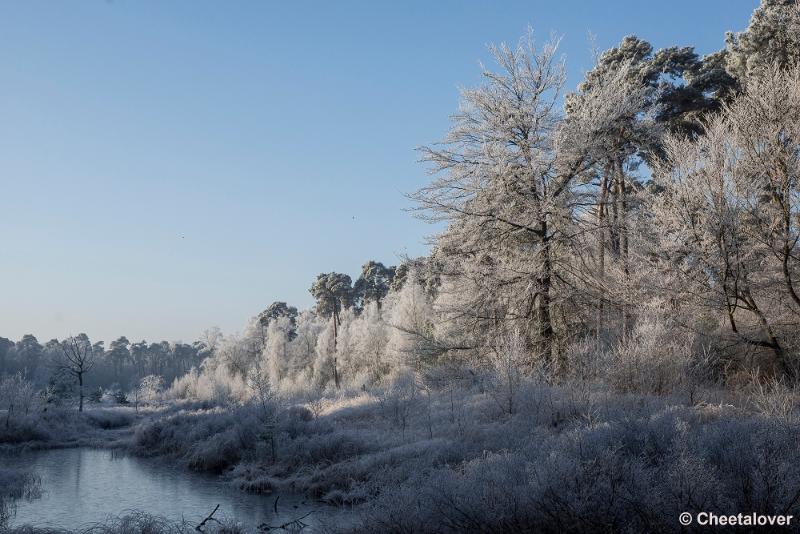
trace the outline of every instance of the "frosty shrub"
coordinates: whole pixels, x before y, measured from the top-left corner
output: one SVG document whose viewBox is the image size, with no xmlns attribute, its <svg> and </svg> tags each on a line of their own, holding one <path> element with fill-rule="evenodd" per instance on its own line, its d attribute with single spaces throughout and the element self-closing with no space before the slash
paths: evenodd
<svg viewBox="0 0 800 534">
<path fill-rule="evenodd" d="M 33 411 L 39 409 L 39 404 L 41 399 L 36 388 L 33 383 L 29 382 L 20 372 L 13 375 L 0 378 L 0 410 L 6 411 L 0 423 L 7 429 L 17 420 L 27 416 Z"/>
<path fill-rule="evenodd" d="M 765 378 L 758 377 L 758 372 L 754 371 L 751 375 L 751 379 L 746 391 L 747 398 L 755 411 L 769 418 L 786 423 L 792 423 L 797 422 L 797 411 L 800 400 L 800 393 L 796 384 L 789 384 L 785 379 L 777 377 Z"/>
<path fill-rule="evenodd" d="M 515 400 L 525 371 L 530 369 L 530 356 L 525 346 L 525 341 L 519 332 L 512 332 L 500 337 L 497 344 L 492 349 L 489 355 L 489 360 L 492 372 L 488 381 L 489 391 L 503 412 L 510 415 L 515 413 L 517 408 Z"/>
<path fill-rule="evenodd" d="M 147 405 L 157 404 L 161 401 L 164 388 L 164 378 L 158 375 L 147 375 L 140 380 L 135 390 L 134 395 L 137 405 L 140 403 Z"/>
<path fill-rule="evenodd" d="M 643 320 L 638 322 L 630 336 L 616 344 L 606 353 L 605 366 L 603 373 L 612 387 L 621 392 L 632 392 L 661 395 L 675 391 L 685 383 L 685 376 L 691 361 L 693 341 L 688 335 L 668 326 L 660 320 Z"/>
<path fill-rule="evenodd" d="M 765 514 L 778 513 L 796 514 L 800 509 L 797 497 L 800 468 L 791 455 L 797 425 L 778 427 L 768 420 L 721 413 L 714 420 L 702 420 L 689 408 L 646 409 L 639 413 L 607 402 L 602 411 L 613 418 L 592 426 L 574 424 L 562 433 L 541 425 L 529 431 L 525 444 L 510 452 L 485 453 L 461 463 L 414 472 L 396 486 L 388 487 L 365 507 L 360 532 L 679 532 L 676 518 L 680 512 L 714 510 L 723 515 L 751 509 Z"/>
<path fill-rule="evenodd" d="M 387 389 L 379 394 L 378 399 L 385 417 L 392 422 L 400 430 L 402 439 L 405 440 L 405 435 L 411 414 L 421 406 L 422 401 L 415 374 L 410 370 L 404 370 L 392 376 L 389 380 Z"/>
</svg>

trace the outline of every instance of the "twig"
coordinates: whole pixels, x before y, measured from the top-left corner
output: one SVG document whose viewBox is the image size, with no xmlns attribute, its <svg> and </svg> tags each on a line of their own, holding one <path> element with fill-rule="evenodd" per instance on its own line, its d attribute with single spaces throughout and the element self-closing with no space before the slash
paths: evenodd
<svg viewBox="0 0 800 534">
<path fill-rule="evenodd" d="M 281 530 L 285 530 L 290 527 L 294 527 L 301 530 L 307 526 L 307 524 L 300 521 L 315 512 L 312 510 L 304 515 L 297 518 L 291 520 L 285 523 L 278 526 L 274 526 L 263 523 L 258 526 L 258 530 L 263 531 Z"/>
<path fill-rule="evenodd" d="M 202 522 L 195 527 L 195 530 L 202 532 L 203 531 L 202 529 L 205 524 L 209 521 L 217 521 L 215 522 L 220 523 L 218 520 L 213 517 L 214 513 L 219 509 L 220 505 L 221 504 L 217 504 L 213 511 L 204 519 L 203 518 Z"/>
</svg>

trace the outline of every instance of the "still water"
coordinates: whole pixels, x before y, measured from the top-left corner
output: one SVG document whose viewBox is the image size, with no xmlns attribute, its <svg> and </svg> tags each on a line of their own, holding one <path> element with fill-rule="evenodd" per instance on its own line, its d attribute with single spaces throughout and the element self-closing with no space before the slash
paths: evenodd
<svg viewBox="0 0 800 534">
<path fill-rule="evenodd" d="M 56 526 L 72 530 L 105 520 L 132 510 L 139 510 L 179 521 L 184 519 L 192 526 L 196 525 L 212 511 L 216 505 L 221 505 L 215 516 L 232 518 L 251 528 L 263 523 L 276 526 L 312 512 L 303 522 L 311 527 L 330 522 L 329 511 L 323 506 L 298 496 L 281 495 L 277 503 L 278 513 L 274 512 L 275 496 L 262 496 L 244 493 L 229 486 L 217 477 L 189 472 L 160 460 L 143 459 L 99 449 L 76 448 L 33 452 L 13 457 L 0 457 L 0 464 L 27 468 L 40 477 L 44 491 L 42 497 L 30 501 L 20 500 L 10 525 Z"/>
</svg>

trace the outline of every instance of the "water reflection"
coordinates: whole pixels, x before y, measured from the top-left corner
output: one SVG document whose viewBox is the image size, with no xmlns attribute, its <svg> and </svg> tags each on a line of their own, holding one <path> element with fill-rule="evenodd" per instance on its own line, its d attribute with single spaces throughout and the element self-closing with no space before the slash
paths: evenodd
<svg viewBox="0 0 800 534">
<path fill-rule="evenodd" d="M 42 480 L 44 494 L 40 499 L 19 502 L 12 525 L 55 526 L 72 529 L 105 520 L 131 510 L 139 510 L 177 520 L 185 519 L 194 526 L 220 503 L 220 508 L 215 517 L 226 516 L 252 527 L 264 522 L 274 525 L 280 524 L 322 507 L 299 496 L 281 495 L 276 515 L 273 509 L 274 496 L 258 496 L 237 491 L 215 477 L 192 473 L 159 460 L 147 460 L 120 454 L 107 450 L 78 448 L 27 453 L 17 457 L 0 458 L 0 464 L 31 468 Z M 321 520 L 322 509 L 305 518 L 303 522 L 313 525 Z"/>
</svg>

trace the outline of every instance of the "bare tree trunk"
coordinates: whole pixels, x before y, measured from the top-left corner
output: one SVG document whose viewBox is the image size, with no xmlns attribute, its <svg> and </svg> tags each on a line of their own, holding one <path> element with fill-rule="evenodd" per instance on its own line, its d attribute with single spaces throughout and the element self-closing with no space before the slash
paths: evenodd
<svg viewBox="0 0 800 534">
<path fill-rule="evenodd" d="M 334 342 L 333 365 L 333 370 L 335 386 L 338 390 L 340 385 L 338 372 L 337 351 L 338 321 L 339 323 L 338 307 L 338 303 L 334 300 L 333 327 L 334 325 Z"/>
<path fill-rule="evenodd" d="M 782 263 L 782 272 L 785 285 L 791 299 L 796 305 L 800 307 L 800 297 L 796 291 L 793 283 L 789 261 L 792 255 L 792 251 L 797 242 L 792 243 L 791 237 L 792 229 L 792 224 L 791 220 L 792 214 L 792 197 L 791 184 L 788 167 L 784 159 L 780 157 L 779 164 L 779 179 L 781 184 L 780 193 L 773 191 L 773 202 L 777 204 L 781 214 L 782 238 L 782 246 L 780 252 Z"/>
<path fill-rule="evenodd" d="M 795 303 L 796 305 L 800 306 L 800 297 L 795 290 L 793 282 L 791 278 L 791 273 L 789 267 L 789 260 L 791 253 L 789 246 L 788 238 L 784 245 L 782 265 L 782 270 L 786 287 L 791 298 Z"/>
<path fill-rule="evenodd" d="M 84 394 L 83 377 L 83 373 L 79 371 L 78 375 L 79 387 L 79 412 L 83 412 Z"/>
<path fill-rule="evenodd" d="M 787 361 L 785 352 L 782 346 L 774 332 L 765 315 L 755 301 L 748 289 L 743 294 L 743 299 L 757 319 L 767 340 L 764 345 L 772 350 L 779 365 L 786 376 L 793 377 L 794 373 Z"/>
<path fill-rule="evenodd" d="M 540 341 L 542 348 L 542 355 L 547 362 L 552 362 L 553 356 L 553 341 L 554 333 L 552 325 L 550 309 L 551 301 L 551 275 L 552 271 L 551 256 L 551 248 L 548 233 L 548 224 L 545 218 L 540 221 L 542 264 L 542 272 L 539 281 L 539 287 L 537 311 Z"/>
<path fill-rule="evenodd" d="M 612 214 L 611 224 L 609 226 L 611 248 L 616 258 L 618 257 L 620 252 L 619 219 L 619 195 L 617 169 L 616 163 L 613 166 L 613 172 L 611 180 L 611 192 L 613 197 L 611 202 Z"/>
<path fill-rule="evenodd" d="M 626 293 L 629 287 L 629 250 L 627 220 L 627 202 L 625 178 L 621 159 L 617 157 L 616 164 L 617 187 L 620 206 L 619 220 L 618 218 L 620 244 L 619 249 L 623 268 L 624 284 L 624 289 Z M 630 314 L 626 301 L 625 303 L 626 295 L 623 295 L 622 311 L 623 319 L 623 337 L 627 338 L 631 328 L 631 321 Z"/>
<path fill-rule="evenodd" d="M 605 289 L 604 291 L 605 275 L 606 223 L 606 217 L 608 197 L 608 177 L 609 167 L 607 164 L 605 174 L 601 177 L 600 190 L 600 195 L 598 205 L 598 229 L 599 233 L 598 242 L 598 253 L 600 288 L 600 295 L 598 299 L 597 324 L 597 338 L 599 341 L 603 328 L 605 311 L 604 309 Z"/>
</svg>

